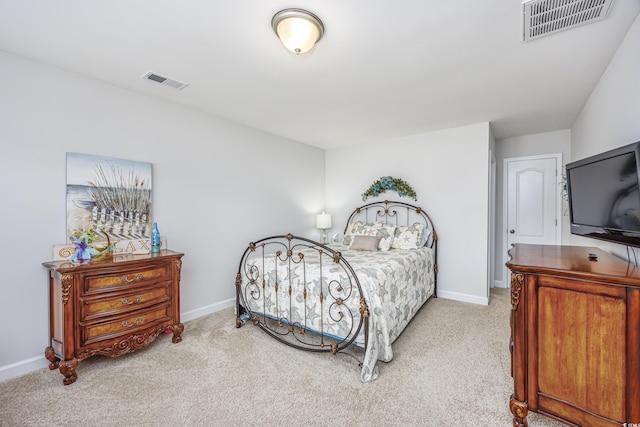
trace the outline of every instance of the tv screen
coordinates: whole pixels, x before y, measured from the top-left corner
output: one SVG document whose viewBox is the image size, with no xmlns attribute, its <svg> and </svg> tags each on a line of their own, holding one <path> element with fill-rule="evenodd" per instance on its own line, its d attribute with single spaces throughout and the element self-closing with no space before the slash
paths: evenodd
<svg viewBox="0 0 640 427">
<path fill-rule="evenodd" d="M 635 143 L 575 162 L 570 163 L 566 166 L 571 228 L 572 233 L 640 247 L 640 190 L 638 184 L 638 150 L 640 143 Z"/>
</svg>

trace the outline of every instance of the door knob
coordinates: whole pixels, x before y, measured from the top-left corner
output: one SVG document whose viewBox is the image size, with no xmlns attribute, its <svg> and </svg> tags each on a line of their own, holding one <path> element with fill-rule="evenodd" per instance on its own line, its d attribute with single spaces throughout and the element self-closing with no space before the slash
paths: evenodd
<svg viewBox="0 0 640 427">
<path fill-rule="evenodd" d="M 511 234 L 514 234 L 516 232 L 514 231 L 516 230 L 513 229 L 509 230 L 510 235 Z"/>
</svg>

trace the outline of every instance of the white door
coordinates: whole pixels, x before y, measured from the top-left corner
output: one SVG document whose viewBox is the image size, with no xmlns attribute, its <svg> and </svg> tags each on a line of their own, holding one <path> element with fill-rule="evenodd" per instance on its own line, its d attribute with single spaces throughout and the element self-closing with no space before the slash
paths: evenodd
<svg viewBox="0 0 640 427">
<path fill-rule="evenodd" d="M 508 259 L 507 252 L 513 244 L 521 243 L 532 244 L 548 244 L 552 245 L 561 243 L 561 210 L 560 189 L 561 177 L 558 172 L 561 166 L 561 154 L 505 159 L 505 222 L 506 226 L 504 237 L 505 247 L 505 263 Z M 505 269 L 505 285 L 509 287 L 509 272 Z"/>
</svg>

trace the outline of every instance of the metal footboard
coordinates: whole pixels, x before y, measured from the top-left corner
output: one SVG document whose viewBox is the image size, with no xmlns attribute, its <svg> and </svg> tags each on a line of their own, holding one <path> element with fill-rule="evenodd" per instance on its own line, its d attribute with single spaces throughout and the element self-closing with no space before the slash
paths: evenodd
<svg viewBox="0 0 640 427">
<path fill-rule="evenodd" d="M 338 251 L 312 240 L 287 234 L 283 236 L 272 236 L 250 243 L 241 257 L 236 278 L 236 327 L 240 327 L 249 320 L 273 338 L 292 347 L 307 351 L 338 353 L 353 345 L 366 348 L 368 344 L 369 310 L 358 277 L 351 266 Z"/>
</svg>

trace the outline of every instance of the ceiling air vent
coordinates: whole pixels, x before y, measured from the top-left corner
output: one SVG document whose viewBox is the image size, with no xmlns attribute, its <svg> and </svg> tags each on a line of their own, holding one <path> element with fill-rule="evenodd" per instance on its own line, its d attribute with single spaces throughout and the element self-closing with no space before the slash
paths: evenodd
<svg viewBox="0 0 640 427">
<path fill-rule="evenodd" d="M 170 87 L 180 90 L 189 85 L 186 83 L 154 73 L 154 72 L 149 71 L 142 76 L 142 78 L 157 82 Z"/>
<path fill-rule="evenodd" d="M 614 0 L 532 0 L 523 2 L 523 41 L 530 41 L 554 33 L 585 24 L 599 21 L 605 19 Z"/>
</svg>

